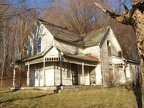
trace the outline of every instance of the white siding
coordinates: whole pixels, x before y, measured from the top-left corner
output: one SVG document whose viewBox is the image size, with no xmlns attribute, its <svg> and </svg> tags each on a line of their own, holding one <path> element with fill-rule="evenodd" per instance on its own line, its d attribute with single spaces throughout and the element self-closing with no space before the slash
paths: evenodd
<svg viewBox="0 0 144 108">
<path fill-rule="evenodd" d="M 39 22 L 38 24 L 37 22 L 37 26 L 33 28 L 33 29 L 28 37 L 28 39 L 31 41 L 28 41 L 26 46 L 28 47 L 28 55 L 31 56 L 41 52 L 43 52 L 47 50 L 51 45 L 52 47 L 53 42 L 53 38 L 54 39 L 52 35 L 47 29 L 44 25 Z M 38 38 L 41 38 L 41 51 L 39 52 L 38 51 Z"/>
<path fill-rule="evenodd" d="M 101 68 L 101 64 L 98 64 L 95 70 L 97 71 L 95 71 L 96 75 L 96 85 L 102 85 L 102 75 L 101 71 L 102 73 Z"/>
<path fill-rule="evenodd" d="M 63 85 L 72 85 L 72 74 L 70 74 L 70 78 L 67 77 L 67 63 L 63 63 L 62 66 L 62 81 Z M 60 67 L 59 63 L 55 63 L 55 85 L 60 85 Z M 70 73 L 71 73 L 71 72 L 70 71 Z"/>
<path fill-rule="evenodd" d="M 54 66 L 48 66 L 47 68 L 46 66 L 45 72 L 46 82 L 46 86 L 54 86 Z"/>
<path fill-rule="evenodd" d="M 55 39 L 54 43 L 55 47 L 62 51 L 63 52 L 74 54 L 82 53 L 82 49 L 76 46 L 64 43 L 65 42 L 56 41 Z"/>
<path fill-rule="evenodd" d="M 50 51 L 44 56 L 47 57 L 59 57 L 59 53 L 57 49 L 53 47 L 51 50 L 50 48 Z"/>
<path fill-rule="evenodd" d="M 85 80 L 85 85 L 90 85 L 90 77 L 89 73 L 87 74 L 86 74 L 84 78 Z"/>
<path fill-rule="evenodd" d="M 89 75 L 90 71 L 89 73 L 90 70 L 88 66 L 85 66 L 84 69 L 84 84 L 86 85 L 90 85 L 90 73 Z"/>
<path fill-rule="evenodd" d="M 41 48 L 41 52 L 46 51 L 49 47 L 53 45 L 53 39 L 54 41 L 53 35 L 49 32 L 45 26 L 41 24 L 40 28 L 41 30 L 40 29 L 41 33 L 39 33 L 39 36 L 42 37 L 42 43 Z"/>
<path fill-rule="evenodd" d="M 100 58 L 100 50 L 99 46 L 91 46 L 93 47 L 88 47 L 83 50 L 83 53 L 86 54 L 91 54 L 92 55 Z"/>
<path fill-rule="evenodd" d="M 78 84 L 81 85 L 83 84 L 83 79 L 82 74 L 78 74 Z"/>
<path fill-rule="evenodd" d="M 113 56 L 118 56 L 118 52 L 121 51 L 122 51 L 122 50 L 117 39 L 116 38 L 111 28 L 110 31 L 106 40 L 105 43 L 108 41 L 112 42 L 111 43 L 111 52 Z M 107 49 L 107 46 L 106 47 Z M 107 50 L 106 49 L 106 51 L 107 51 Z"/>
<path fill-rule="evenodd" d="M 110 83 L 109 80 L 110 82 L 110 78 L 112 74 L 113 70 L 114 72 L 114 68 L 112 68 L 112 66 L 114 63 L 112 59 L 113 56 L 117 56 L 116 57 L 118 56 L 118 52 L 121 51 L 121 48 L 111 28 L 107 36 L 107 37 L 104 42 L 101 48 L 100 52 L 101 66 L 103 78 L 103 85 L 106 86 L 108 85 L 106 84 Z M 108 52 L 108 47 L 107 42 L 109 41 L 110 43 L 111 50 L 111 54 L 109 57 Z"/>
<path fill-rule="evenodd" d="M 139 77 L 139 65 L 134 64 L 130 63 L 128 63 L 126 70 L 126 75 L 127 79 L 134 82 L 134 84 Z"/>
</svg>

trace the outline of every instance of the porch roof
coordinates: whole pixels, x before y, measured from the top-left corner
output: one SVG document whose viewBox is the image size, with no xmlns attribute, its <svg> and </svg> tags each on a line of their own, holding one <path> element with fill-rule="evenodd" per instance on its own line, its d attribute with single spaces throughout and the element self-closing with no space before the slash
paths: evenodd
<svg viewBox="0 0 144 108">
<path fill-rule="evenodd" d="M 66 54 L 65 52 L 64 56 L 72 58 L 83 61 L 94 62 L 99 62 L 99 58 L 91 55 L 77 54 L 78 55 L 70 54 Z"/>
</svg>

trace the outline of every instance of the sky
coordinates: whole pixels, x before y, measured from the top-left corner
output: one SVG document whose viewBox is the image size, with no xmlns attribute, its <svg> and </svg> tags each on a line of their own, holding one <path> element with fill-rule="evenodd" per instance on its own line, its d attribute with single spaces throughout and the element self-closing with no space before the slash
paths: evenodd
<svg viewBox="0 0 144 108">
<path fill-rule="evenodd" d="M 42 11 L 45 9 L 43 8 L 47 8 L 51 6 L 52 6 L 52 2 L 49 2 L 53 0 L 25 0 L 27 5 L 31 7 L 32 8 L 34 8 L 38 7 L 38 10 Z M 117 7 L 119 7 L 119 2 L 117 1 L 121 1 L 119 0 L 111 0 L 111 2 L 113 10 L 117 11 Z M 131 5 L 130 1 L 132 0 L 121 0 L 122 1 L 120 2 L 126 1 L 124 2 L 130 10 L 131 7 Z M 13 0 L 13 2 L 14 4 L 19 2 L 20 1 L 25 1 L 23 0 Z M 123 6 L 120 8 L 123 9 Z"/>
<path fill-rule="evenodd" d="M 46 7 L 51 6 L 52 1 L 51 3 L 50 0 L 25 0 L 27 5 L 31 7 L 31 8 L 38 7 L 40 8 L 38 9 L 42 9 Z M 13 4 L 17 3 L 21 1 L 24 1 L 22 0 L 13 0 Z"/>
<path fill-rule="evenodd" d="M 112 4 L 114 8 L 118 7 L 119 6 L 119 2 L 117 1 L 121 1 L 121 6 L 123 1 L 124 3 L 130 10 L 131 6 L 131 0 L 112 0 Z"/>
</svg>

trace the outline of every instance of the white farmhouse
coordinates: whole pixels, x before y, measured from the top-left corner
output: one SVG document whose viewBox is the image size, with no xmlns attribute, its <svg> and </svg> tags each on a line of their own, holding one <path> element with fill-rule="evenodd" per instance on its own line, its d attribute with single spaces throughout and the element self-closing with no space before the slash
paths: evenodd
<svg viewBox="0 0 144 108">
<path fill-rule="evenodd" d="M 47 22 L 42 20 L 38 20 L 33 26 L 32 30 L 29 34 L 28 39 L 25 45 L 27 49 L 27 53 L 28 57 L 22 59 L 15 62 L 15 65 L 25 65 L 27 68 L 27 87 L 44 87 L 48 86 L 69 85 L 98 85 L 107 86 L 111 84 L 124 84 L 128 80 L 132 80 L 132 73 L 139 73 L 139 64 L 134 65 L 130 70 L 128 62 L 126 64 L 123 57 L 122 50 L 111 28 L 112 27 L 105 27 L 98 30 L 94 30 L 86 34 L 82 37 L 65 28 L 60 27 Z M 14 71 L 13 86 L 15 86 L 15 69 Z"/>
</svg>

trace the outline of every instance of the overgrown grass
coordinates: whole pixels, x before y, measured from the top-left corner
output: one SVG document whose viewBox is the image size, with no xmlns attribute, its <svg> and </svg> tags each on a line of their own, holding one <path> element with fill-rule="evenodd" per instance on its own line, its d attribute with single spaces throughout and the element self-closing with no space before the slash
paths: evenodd
<svg viewBox="0 0 144 108">
<path fill-rule="evenodd" d="M 134 94 L 135 93 L 131 90 L 128 90 L 124 88 L 120 87 L 116 88 L 104 88 L 92 89 L 78 90 L 70 91 L 66 91 L 59 93 L 55 94 L 47 92 L 49 91 L 31 90 L 21 90 L 13 92 L 8 90 L 2 91 L 0 91 L 0 108 L 136 108 L 138 107 L 136 97 Z"/>
</svg>

